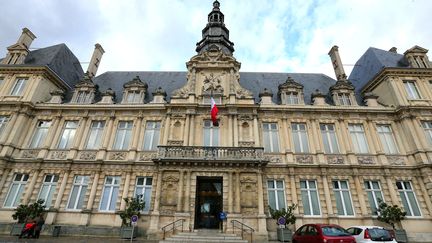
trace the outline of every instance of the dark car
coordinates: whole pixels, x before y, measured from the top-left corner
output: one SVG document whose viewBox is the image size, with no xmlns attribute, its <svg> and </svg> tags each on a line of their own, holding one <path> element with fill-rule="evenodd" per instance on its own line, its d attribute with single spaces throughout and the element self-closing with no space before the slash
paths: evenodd
<svg viewBox="0 0 432 243">
<path fill-rule="evenodd" d="M 293 242 L 298 243 L 356 243 L 355 238 L 348 233 L 345 229 L 338 225 L 332 224 L 305 224 L 298 229 L 293 236 Z"/>
</svg>

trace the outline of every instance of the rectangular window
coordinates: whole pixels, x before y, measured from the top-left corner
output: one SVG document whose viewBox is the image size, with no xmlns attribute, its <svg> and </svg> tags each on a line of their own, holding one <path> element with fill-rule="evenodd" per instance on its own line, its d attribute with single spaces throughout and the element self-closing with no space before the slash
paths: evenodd
<svg viewBox="0 0 432 243">
<path fill-rule="evenodd" d="M 157 150 L 157 147 L 159 143 L 160 132 L 160 128 L 161 124 L 159 121 L 148 121 L 146 124 L 146 129 L 144 135 L 144 150 Z"/>
<path fill-rule="evenodd" d="M 421 216 L 420 208 L 419 208 L 417 200 L 410 181 L 397 181 L 396 184 L 399 193 L 402 200 L 402 202 L 404 209 L 407 213 L 407 216 Z"/>
<path fill-rule="evenodd" d="M 292 133 L 294 145 L 295 152 L 298 153 L 309 153 L 308 140 L 307 132 L 306 128 L 307 128 L 305 123 L 293 123 L 292 126 Z"/>
<path fill-rule="evenodd" d="M 152 187 L 152 178 L 150 177 L 137 177 L 136 182 L 135 192 L 135 196 L 145 202 L 144 212 L 149 212 L 150 208 L 151 197 Z"/>
<path fill-rule="evenodd" d="M 349 124 L 349 130 L 352 141 L 354 148 L 355 152 L 358 153 L 363 154 L 368 153 L 368 146 L 364 130 L 363 125 L 359 124 Z"/>
<path fill-rule="evenodd" d="M 99 209 L 101 211 L 115 211 L 119 190 L 120 182 L 120 176 L 108 176 L 105 178 L 105 182 L 103 190 L 102 195 L 101 201 Z"/>
<path fill-rule="evenodd" d="M 219 127 L 214 127 L 211 120 L 205 120 L 203 129 L 204 131 L 204 146 L 218 146 L 219 144 Z"/>
<path fill-rule="evenodd" d="M 287 92 L 286 95 L 286 103 L 289 104 L 299 104 L 299 97 L 297 92 Z"/>
<path fill-rule="evenodd" d="M 263 123 L 263 131 L 264 147 L 264 151 L 267 152 L 279 152 L 278 129 L 277 124 L 275 123 Z"/>
<path fill-rule="evenodd" d="M 366 193 L 367 193 L 368 199 L 370 206 L 372 214 L 373 215 L 378 215 L 378 211 L 377 210 L 379 206 L 379 200 L 384 201 L 383 196 L 380 185 L 379 181 L 366 181 L 364 182 Z"/>
<path fill-rule="evenodd" d="M 345 216 L 353 216 L 354 214 L 349 188 L 348 181 L 333 181 L 333 189 L 336 199 L 336 205 L 338 213 L 338 215 Z"/>
<path fill-rule="evenodd" d="M 4 203 L 4 207 L 7 207 L 12 208 L 17 207 L 20 202 L 22 195 L 23 195 L 25 186 L 28 180 L 29 176 L 28 174 L 23 174 L 17 173 L 19 174 L 15 174 Z"/>
<path fill-rule="evenodd" d="M 9 120 L 9 117 L 5 116 L 0 116 L 0 135 L 1 135 L 7 124 Z"/>
<path fill-rule="evenodd" d="M 416 83 L 413 81 L 404 81 L 405 88 L 408 95 L 408 99 L 420 99 L 421 97 L 417 87 L 416 88 Z"/>
<path fill-rule="evenodd" d="M 398 153 L 398 149 L 396 144 L 392 130 L 390 125 L 377 125 L 377 129 L 380 140 L 386 154 L 396 154 Z"/>
<path fill-rule="evenodd" d="M 117 129 L 113 149 L 120 150 L 127 150 L 131 139 L 132 133 L 133 122 L 131 121 L 119 121 Z"/>
<path fill-rule="evenodd" d="M 304 180 L 300 181 L 301 190 L 302 202 L 304 210 L 304 215 L 314 216 L 321 215 L 320 208 L 319 199 L 316 181 L 312 180 Z"/>
<path fill-rule="evenodd" d="M 268 180 L 267 183 L 268 194 L 269 206 L 274 210 L 279 210 L 283 208 L 287 209 L 286 208 L 285 199 L 284 185 L 284 181 L 282 180 Z"/>
<path fill-rule="evenodd" d="M 320 124 L 321 136 L 322 136 L 325 152 L 325 153 L 330 154 L 340 153 L 339 152 L 337 138 L 335 128 L 336 127 L 332 124 Z"/>
<path fill-rule="evenodd" d="M 90 96 L 90 92 L 86 91 L 78 91 L 76 99 L 76 103 L 88 103 L 88 100 Z"/>
<path fill-rule="evenodd" d="M 29 79 L 25 78 L 18 78 L 15 83 L 11 91 L 11 95 L 15 96 L 19 96 L 22 95 L 24 89 L 27 81 Z"/>
<path fill-rule="evenodd" d="M 422 124 L 423 128 L 425 132 L 426 137 L 430 145 L 432 145 L 432 121 L 423 121 Z"/>
<path fill-rule="evenodd" d="M 49 174 L 47 176 L 46 174 L 41 188 L 41 189 L 39 193 L 38 199 L 43 199 L 45 208 L 49 208 L 51 205 L 52 201 L 52 197 L 56 189 L 57 184 L 58 180 L 58 176 L 57 175 Z"/>
<path fill-rule="evenodd" d="M 66 121 L 64 126 L 60 140 L 58 147 L 58 149 L 67 149 L 71 147 L 74 141 L 74 137 L 78 126 L 78 122 L 76 121 Z"/>
<path fill-rule="evenodd" d="M 52 122 L 50 121 L 38 121 L 36 129 L 34 133 L 31 141 L 29 147 L 32 148 L 39 148 L 43 146 L 45 139 L 47 135 Z"/>
<path fill-rule="evenodd" d="M 350 94 L 344 93 L 339 93 L 338 96 L 339 104 L 341 105 L 345 105 L 347 106 L 352 105 L 351 99 L 350 98 Z"/>
<path fill-rule="evenodd" d="M 143 103 L 143 100 L 141 98 L 141 93 L 138 89 L 137 91 L 128 91 L 127 94 L 127 103 Z"/>
<path fill-rule="evenodd" d="M 105 121 L 93 121 L 91 124 L 90 130 L 88 136 L 86 145 L 86 149 L 99 149 L 100 147 L 103 135 L 103 131 L 105 126 Z"/>
<path fill-rule="evenodd" d="M 90 180 L 89 176 L 86 176 L 78 175 L 74 177 L 74 179 L 70 195 L 66 209 L 76 210 L 79 210 L 83 208 L 84 199 L 88 186 L 89 180 Z M 65 181 L 68 178 L 64 178 Z"/>
</svg>

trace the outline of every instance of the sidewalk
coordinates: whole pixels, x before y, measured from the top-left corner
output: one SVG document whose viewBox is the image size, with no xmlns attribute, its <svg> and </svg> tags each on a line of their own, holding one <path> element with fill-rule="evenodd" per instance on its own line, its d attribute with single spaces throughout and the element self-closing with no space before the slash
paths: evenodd
<svg viewBox="0 0 432 243">
<path fill-rule="evenodd" d="M 86 236 L 78 237 L 66 236 L 62 237 L 42 236 L 38 239 L 20 239 L 16 236 L 0 235 L 0 243 L 34 243 L 38 242 L 39 243 L 126 243 L 130 242 L 130 239 L 123 239 L 108 237 L 96 237 Z M 159 241 L 146 240 L 137 238 L 132 241 L 135 243 L 156 243 Z"/>
</svg>

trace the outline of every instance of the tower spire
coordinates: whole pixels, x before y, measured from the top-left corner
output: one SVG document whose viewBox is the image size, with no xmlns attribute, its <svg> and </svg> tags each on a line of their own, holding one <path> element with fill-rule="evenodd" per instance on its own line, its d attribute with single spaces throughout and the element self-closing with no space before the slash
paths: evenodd
<svg viewBox="0 0 432 243">
<path fill-rule="evenodd" d="M 230 55 L 234 52 L 234 43 L 229 40 L 229 31 L 226 27 L 224 23 L 224 14 L 220 10 L 220 5 L 219 1 L 215 0 L 213 3 L 213 7 L 212 11 L 208 15 L 208 23 L 202 31 L 202 40 L 196 44 L 196 50 L 198 53 L 202 53 L 210 48 L 217 47 L 223 52 Z"/>
</svg>

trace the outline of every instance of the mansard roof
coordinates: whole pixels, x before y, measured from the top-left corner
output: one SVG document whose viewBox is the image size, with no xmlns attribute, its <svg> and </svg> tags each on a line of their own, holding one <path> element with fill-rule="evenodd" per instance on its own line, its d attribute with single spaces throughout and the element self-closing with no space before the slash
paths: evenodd
<svg viewBox="0 0 432 243">
<path fill-rule="evenodd" d="M 303 86 L 305 101 L 306 104 L 310 104 L 310 95 L 317 89 L 326 94 L 331 86 L 337 81 L 323 74 L 305 73 L 274 73 L 252 72 L 240 72 L 240 85 L 252 92 L 256 103 L 259 103 L 259 93 L 266 88 L 274 94 L 278 94 L 278 86 L 286 81 L 288 76 L 292 77 L 297 82 Z M 123 93 L 123 85 L 138 75 L 141 80 L 145 80 L 148 85 L 148 88 L 145 103 L 150 102 L 153 98 L 153 92 L 160 87 L 167 92 L 166 100 L 169 101 L 174 90 L 181 88 L 185 85 L 187 72 L 149 72 L 106 72 L 94 78 L 93 82 L 98 85 L 102 92 L 110 88 L 115 91 L 116 95 L 115 102 L 120 103 Z M 278 95 L 273 95 L 272 100 L 276 103 L 280 103 Z"/>
<path fill-rule="evenodd" d="M 39 49 L 31 51 L 29 53 L 25 59 L 24 64 L 14 64 L 14 66 L 47 66 L 53 71 L 62 79 L 72 88 L 81 80 L 84 75 L 84 73 L 78 59 L 66 45 L 62 43 L 44 48 Z M 11 66 L 9 65 L 0 65 L 1 66 Z"/>
</svg>

